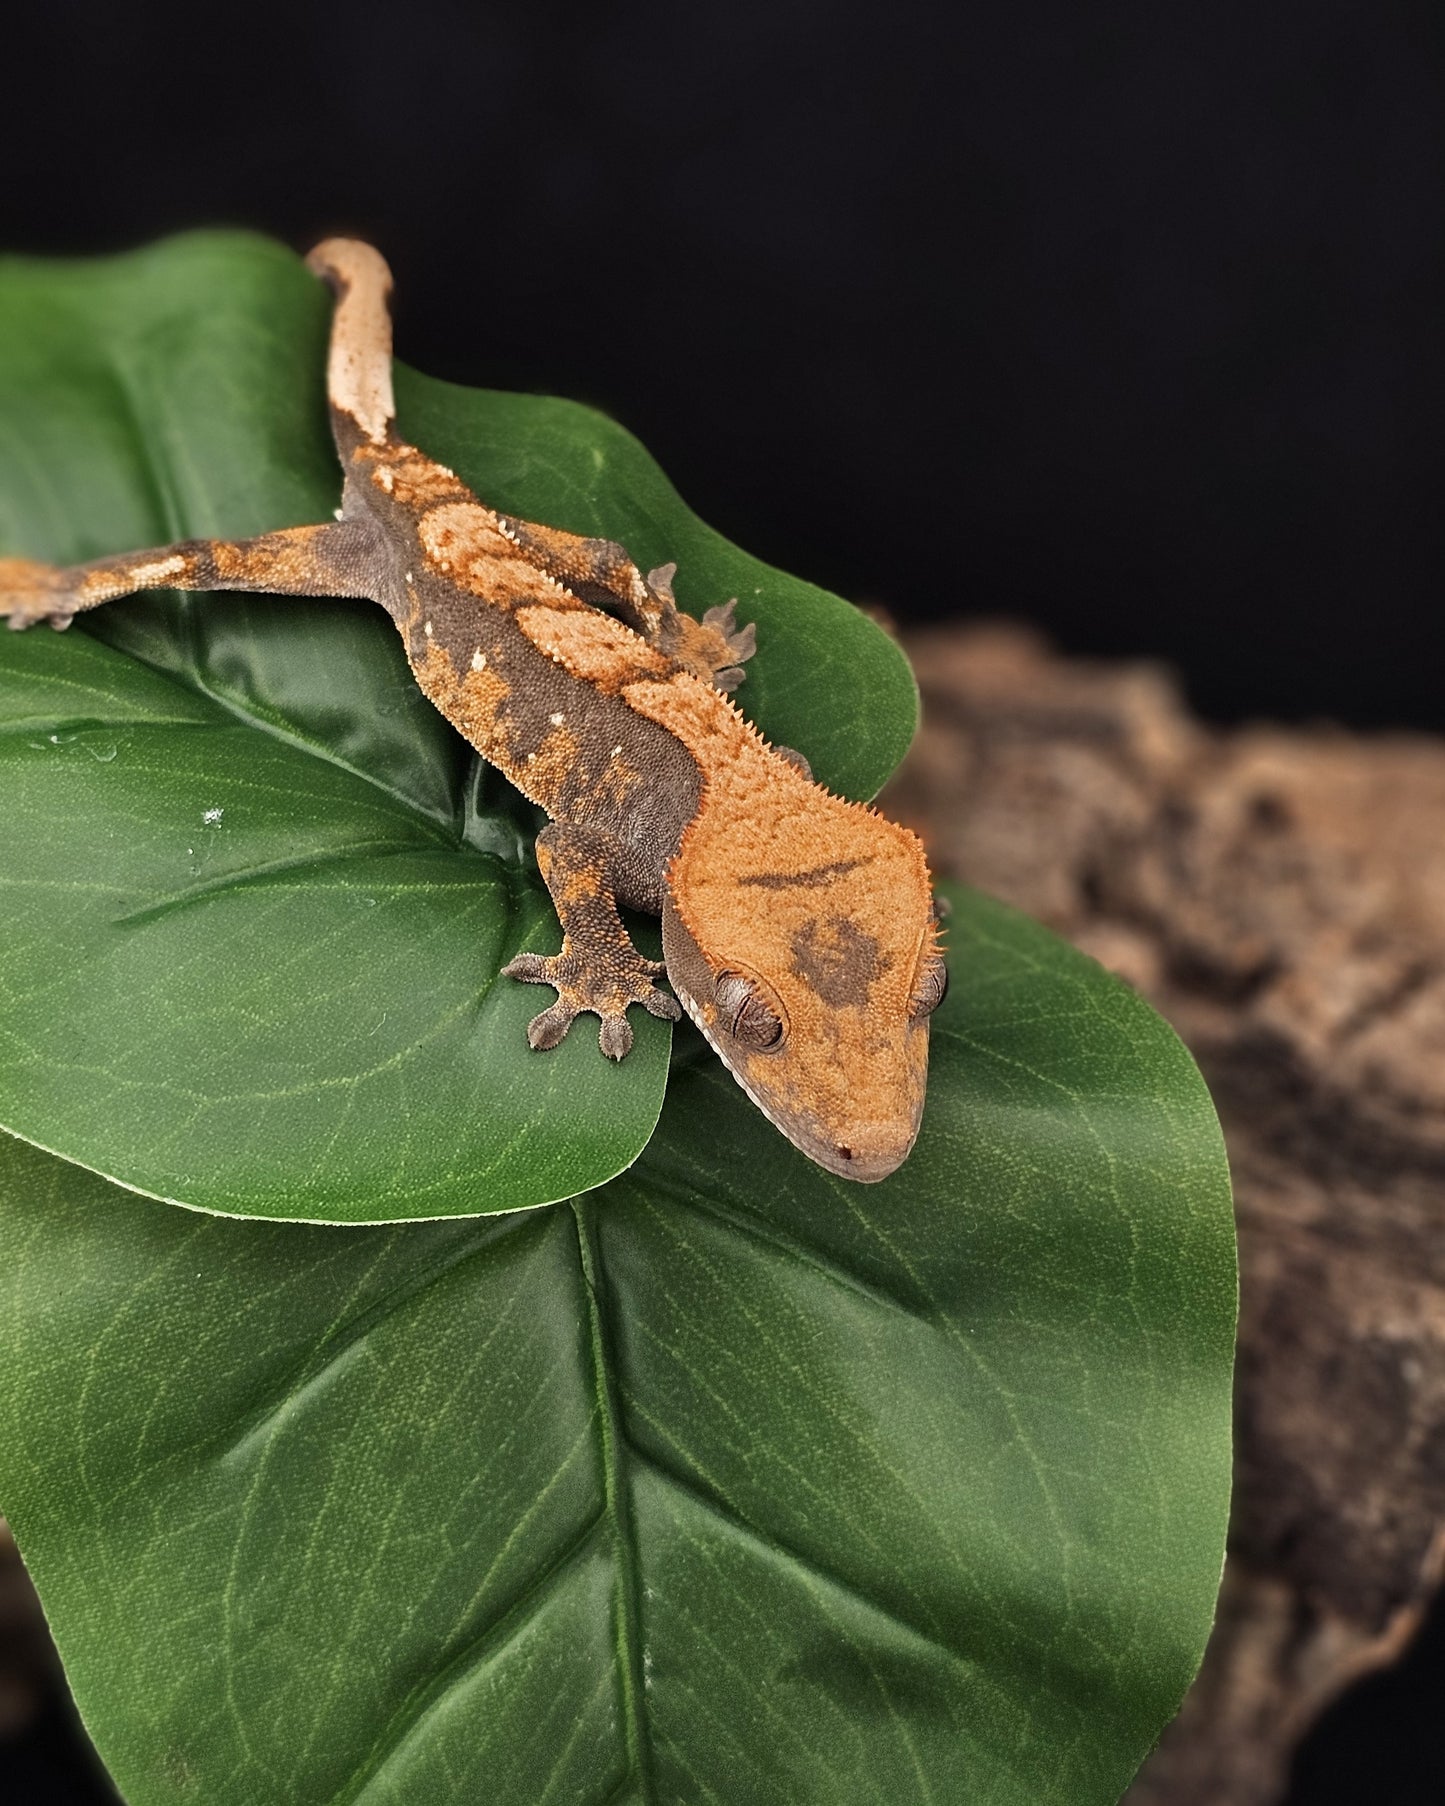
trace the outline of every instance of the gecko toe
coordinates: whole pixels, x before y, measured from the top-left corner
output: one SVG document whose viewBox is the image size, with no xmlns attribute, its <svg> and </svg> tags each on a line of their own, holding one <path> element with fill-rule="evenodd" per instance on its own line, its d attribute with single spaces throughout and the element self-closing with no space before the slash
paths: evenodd
<svg viewBox="0 0 1445 1806">
<path fill-rule="evenodd" d="M 674 602 L 672 582 L 677 570 L 677 565 L 675 561 L 660 566 L 649 572 L 645 580 L 648 588 L 661 599 L 668 602 Z"/>
<path fill-rule="evenodd" d="M 575 1017 L 575 1011 L 561 1000 L 532 1019 L 528 1026 L 527 1036 L 530 1047 L 535 1051 L 547 1051 L 557 1046 L 566 1036 Z"/>
<path fill-rule="evenodd" d="M 644 995 L 640 1000 L 647 1011 L 655 1017 L 671 1021 L 681 1020 L 682 1010 L 677 1000 L 668 993 L 653 989 Z"/>
<path fill-rule="evenodd" d="M 501 975 L 521 982 L 534 983 L 544 983 L 549 982 L 546 970 L 546 960 L 544 956 L 532 953 L 524 953 L 517 956 L 501 969 Z"/>
<path fill-rule="evenodd" d="M 603 1053 L 610 1059 L 616 1061 L 622 1060 L 632 1048 L 634 1037 L 632 1028 L 624 1015 L 604 1015 L 599 1030 L 599 1044 Z"/>
<path fill-rule="evenodd" d="M 738 664 L 742 664 L 755 656 L 757 648 L 757 630 L 755 622 L 750 622 L 729 637 L 729 646 L 733 657 Z"/>
</svg>

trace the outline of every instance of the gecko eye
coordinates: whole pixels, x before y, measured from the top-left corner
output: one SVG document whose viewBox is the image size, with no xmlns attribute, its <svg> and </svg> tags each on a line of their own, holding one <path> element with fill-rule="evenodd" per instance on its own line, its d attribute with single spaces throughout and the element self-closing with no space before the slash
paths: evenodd
<svg viewBox="0 0 1445 1806">
<path fill-rule="evenodd" d="M 780 1045 L 784 1037 L 784 1025 L 779 1011 L 769 999 L 759 981 L 732 970 L 724 970 L 715 979 L 715 998 L 721 1023 L 735 1039 L 760 1050 L 772 1050 Z"/>
<path fill-rule="evenodd" d="M 933 951 L 924 961 L 915 980 L 908 1004 L 908 1017 L 915 1020 L 927 1017 L 942 1003 L 948 987 L 948 969 L 941 955 Z"/>
</svg>

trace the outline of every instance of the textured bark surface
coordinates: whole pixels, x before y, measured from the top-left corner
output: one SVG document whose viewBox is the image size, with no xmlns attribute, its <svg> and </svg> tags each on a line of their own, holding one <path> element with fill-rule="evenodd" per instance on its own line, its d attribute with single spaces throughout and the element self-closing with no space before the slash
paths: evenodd
<svg viewBox="0 0 1445 1806">
<path fill-rule="evenodd" d="M 1066 661 L 1015 629 L 916 634 L 908 644 L 924 690 L 925 731 L 885 803 L 924 833 L 937 867 L 1036 914 L 1137 986 L 1177 1028 L 1207 1075 L 1224 1123 L 1236 1186 L 1241 1255 L 1237 1478 L 1228 1569 L 1217 1628 L 1198 1684 L 1129 1795 L 1130 1806 L 1259 1806 L 1281 1797 L 1293 1747 L 1320 1709 L 1355 1676 L 1392 1658 L 1410 1640 L 1441 1574 L 1445 1525 L 1445 745 L 1423 738 L 1253 727 L 1214 732 L 1191 720 L 1168 676 L 1151 667 Z"/>
</svg>

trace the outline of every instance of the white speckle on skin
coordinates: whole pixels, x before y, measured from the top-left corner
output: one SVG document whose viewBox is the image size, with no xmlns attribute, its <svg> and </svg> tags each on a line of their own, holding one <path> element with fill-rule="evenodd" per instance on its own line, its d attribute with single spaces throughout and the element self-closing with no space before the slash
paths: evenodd
<svg viewBox="0 0 1445 1806">
<path fill-rule="evenodd" d="M 563 724 L 565 717 L 562 711 L 550 713 L 549 718 L 551 725 L 555 726 L 559 726 Z"/>
<path fill-rule="evenodd" d="M 405 581 L 408 585 L 415 583 L 414 574 L 410 571 L 405 572 Z"/>
<path fill-rule="evenodd" d="M 424 622 L 424 634 L 430 639 L 433 635 L 433 623 L 429 619 Z"/>
<path fill-rule="evenodd" d="M 375 479 L 383 489 L 389 493 L 393 491 L 395 480 L 395 474 L 389 466 L 380 466 L 375 473 Z"/>
<path fill-rule="evenodd" d="M 474 651 L 471 661 L 471 667 L 473 671 L 480 671 L 486 668 L 487 661 L 484 652 L 479 648 Z"/>
<path fill-rule="evenodd" d="M 184 571 L 186 563 L 185 556 L 176 555 L 169 558 L 133 566 L 129 573 L 129 580 L 137 590 L 159 585 L 166 577 L 179 574 Z"/>
<path fill-rule="evenodd" d="M 333 510 L 333 518 L 338 521 L 344 520 L 344 511 L 343 507 L 339 506 Z"/>
<path fill-rule="evenodd" d="M 620 744 L 613 748 L 610 756 L 614 758 L 618 757 L 623 750 Z"/>
</svg>

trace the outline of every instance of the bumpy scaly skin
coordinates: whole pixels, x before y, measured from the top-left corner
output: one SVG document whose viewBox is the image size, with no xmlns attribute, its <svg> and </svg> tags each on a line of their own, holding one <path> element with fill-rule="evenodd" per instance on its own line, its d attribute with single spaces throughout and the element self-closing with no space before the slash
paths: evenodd
<svg viewBox="0 0 1445 1806">
<path fill-rule="evenodd" d="M 674 604 L 670 564 L 644 577 L 620 545 L 509 517 L 482 504 L 453 473 L 402 440 L 393 429 L 388 270 L 375 250 L 353 241 L 330 240 L 308 260 L 338 294 L 327 370 L 331 416 L 345 481 L 339 519 L 235 542 L 193 541 L 62 569 L 25 560 L 0 560 L 0 609 L 15 627 L 68 625 L 76 613 L 149 587 L 371 597 L 390 613 L 420 687 L 469 742 L 553 819 L 537 840 L 538 860 L 564 932 L 557 956 L 521 955 L 505 970 L 515 979 L 554 986 L 559 999 L 529 1025 L 533 1048 L 554 1047 L 582 1010 L 599 1014 L 602 1051 L 620 1060 L 633 1044 L 628 1005 L 676 1018 L 679 1004 L 652 982 L 662 968 L 636 954 L 616 910 L 619 902 L 662 915 L 667 974 L 683 1004 L 751 1097 L 797 1145 L 831 1171 L 859 1179 L 881 1179 L 903 1160 L 918 1130 L 926 1075 L 929 1012 L 942 994 L 943 978 L 923 848 L 906 830 L 813 784 L 803 755 L 767 745 L 727 698 L 754 649 L 753 627 L 736 628 L 730 602 L 694 621 Z"/>
</svg>

